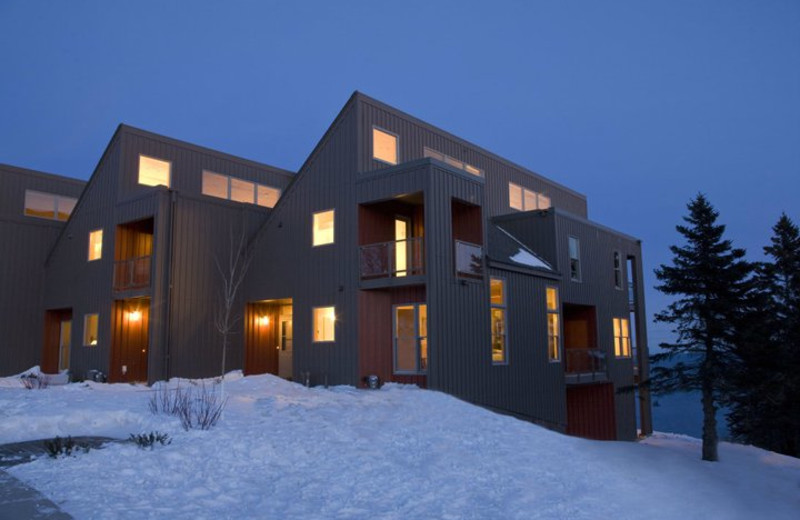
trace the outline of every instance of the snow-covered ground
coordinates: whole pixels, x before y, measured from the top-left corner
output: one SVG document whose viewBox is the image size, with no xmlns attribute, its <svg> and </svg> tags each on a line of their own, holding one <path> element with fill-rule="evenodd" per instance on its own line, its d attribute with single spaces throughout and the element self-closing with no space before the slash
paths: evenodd
<svg viewBox="0 0 800 520">
<path fill-rule="evenodd" d="M 132 444 L 117 444 L 65 459 L 40 458 L 8 469 L 10 473 L 38 489 L 76 518 L 239 518 L 522 519 L 738 519 L 800 517 L 800 460 L 749 447 L 723 443 L 720 447 L 721 463 L 701 462 L 699 440 L 660 433 L 640 443 L 598 442 L 564 436 L 516 419 L 495 414 L 440 393 L 399 385 L 387 385 L 375 392 L 346 387 L 308 388 L 270 376 L 245 377 L 230 373 L 224 388 L 229 400 L 220 424 L 208 431 L 184 431 L 177 418 L 148 412 L 149 387 L 124 384 L 82 383 L 36 390 L 24 390 L 15 379 L 0 380 L 0 443 L 65 436 L 90 435 L 126 438 L 132 433 L 158 431 L 170 434 L 173 444 L 143 451 Z"/>
</svg>

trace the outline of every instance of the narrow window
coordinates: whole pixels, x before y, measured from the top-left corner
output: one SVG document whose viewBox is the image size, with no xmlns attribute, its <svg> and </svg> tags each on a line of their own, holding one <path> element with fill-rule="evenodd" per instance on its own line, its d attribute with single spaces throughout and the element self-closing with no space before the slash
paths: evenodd
<svg viewBox="0 0 800 520">
<path fill-rule="evenodd" d="M 512 209 L 523 210 L 523 196 L 522 187 L 513 183 L 509 183 L 509 205 Z"/>
<path fill-rule="evenodd" d="M 572 281 L 581 282 L 580 250 L 580 246 L 578 238 L 570 236 L 569 239 L 569 256 L 570 278 Z"/>
<path fill-rule="evenodd" d="M 629 320 L 626 318 L 613 318 L 614 349 L 615 349 L 615 357 L 631 357 L 631 344 L 630 337 Z"/>
<path fill-rule="evenodd" d="M 537 209 L 537 198 L 538 194 L 536 192 L 525 189 L 523 191 L 524 210 L 528 211 Z"/>
<path fill-rule="evenodd" d="M 281 192 L 279 189 L 259 184 L 257 186 L 257 199 L 256 203 L 261 206 L 270 208 L 274 207 L 278 200 Z"/>
<path fill-rule="evenodd" d="M 94 313 L 92 314 L 86 314 L 84 318 L 83 346 L 96 346 L 98 342 L 98 314 Z"/>
<path fill-rule="evenodd" d="M 398 137 L 383 130 L 373 127 L 373 158 L 393 165 L 398 163 Z"/>
<path fill-rule="evenodd" d="M 227 176 L 208 171 L 203 171 L 202 176 L 202 194 L 224 199 L 229 199 L 229 179 Z"/>
<path fill-rule="evenodd" d="M 232 201 L 255 204 L 255 183 L 243 180 L 231 176 L 230 183 L 231 199 Z"/>
<path fill-rule="evenodd" d="M 490 278 L 491 325 L 492 337 L 491 341 L 492 349 L 492 361 L 496 364 L 507 363 L 506 324 L 506 297 L 504 280 L 497 278 Z"/>
<path fill-rule="evenodd" d="M 547 196 L 540 193 L 539 195 L 538 193 L 538 209 L 542 210 L 547 209 L 551 207 L 551 199 Z"/>
<path fill-rule="evenodd" d="M 618 251 L 614 251 L 613 254 L 614 283 L 616 289 L 623 290 L 623 278 L 620 253 Z"/>
<path fill-rule="evenodd" d="M 547 319 L 548 339 L 548 357 L 550 361 L 560 361 L 561 357 L 560 352 L 560 334 L 558 289 L 555 287 L 546 287 L 546 294 Z"/>
<path fill-rule="evenodd" d="M 464 164 L 464 170 L 473 175 L 478 176 L 483 176 L 483 171 L 480 169 L 469 164 L 465 163 Z"/>
<path fill-rule="evenodd" d="M 139 165 L 138 180 L 139 184 L 150 186 L 155 186 L 162 185 L 170 188 L 171 166 L 170 162 L 149 157 L 140 154 L 139 159 Z"/>
<path fill-rule="evenodd" d="M 334 243 L 334 209 L 313 214 L 313 245 L 316 246 Z"/>
<path fill-rule="evenodd" d="M 89 235 L 88 254 L 88 261 L 98 260 L 102 258 L 102 249 L 103 229 L 96 229 L 98 230 L 91 231 Z"/>
<path fill-rule="evenodd" d="M 77 199 L 69 197 L 56 197 L 56 216 L 57 220 L 64 221 L 68 220 L 77 203 Z"/>
<path fill-rule="evenodd" d="M 317 307 L 313 308 L 313 342 L 333 342 L 335 339 L 335 307 L 332 306 L 328 307 Z"/>
<path fill-rule="evenodd" d="M 427 337 L 427 304 L 407 304 L 394 306 L 394 373 L 411 373 L 420 374 L 426 372 L 428 360 Z"/>
<path fill-rule="evenodd" d="M 423 147 L 423 153 L 424 157 L 429 158 L 433 158 L 438 160 L 444 162 L 445 155 L 437 151 L 431 149 L 427 147 Z"/>
</svg>

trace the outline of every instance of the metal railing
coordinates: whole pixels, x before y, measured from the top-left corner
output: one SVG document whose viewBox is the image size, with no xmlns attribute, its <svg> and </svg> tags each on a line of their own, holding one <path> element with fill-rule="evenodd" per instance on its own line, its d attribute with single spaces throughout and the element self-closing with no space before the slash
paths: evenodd
<svg viewBox="0 0 800 520">
<path fill-rule="evenodd" d="M 114 266 L 114 282 L 113 287 L 115 291 L 136 289 L 150 286 L 151 274 L 151 257 L 150 255 L 115 261 Z"/>
<path fill-rule="evenodd" d="M 565 373 L 570 380 L 576 382 L 587 382 L 607 379 L 607 366 L 605 352 L 600 349 L 582 348 L 565 348 Z"/>
<path fill-rule="evenodd" d="M 459 240 L 455 240 L 455 256 L 456 274 L 463 277 L 482 278 L 484 268 L 483 263 L 483 251 L 482 246 L 475 244 Z"/>
<path fill-rule="evenodd" d="M 371 244 L 360 247 L 360 271 L 362 279 L 368 279 L 422 275 L 425 271 L 423 237 L 415 237 L 408 239 Z"/>
</svg>

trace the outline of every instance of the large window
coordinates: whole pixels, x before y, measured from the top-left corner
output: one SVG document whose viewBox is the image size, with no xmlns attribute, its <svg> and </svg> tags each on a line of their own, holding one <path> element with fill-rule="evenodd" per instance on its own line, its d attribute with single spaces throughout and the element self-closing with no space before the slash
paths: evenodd
<svg viewBox="0 0 800 520">
<path fill-rule="evenodd" d="M 66 221 L 69 217 L 77 202 L 77 199 L 48 193 L 26 190 L 25 193 L 25 201 L 24 214 L 28 216 L 55 220 Z"/>
<path fill-rule="evenodd" d="M 492 361 L 496 364 L 507 363 L 506 321 L 506 298 L 505 283 L 503 279 L 497 278 L 490 278 L 491 333 Z"/>
<path fill-rule="evenodd" d="M 274 207 L 281 193 L 279 189 L 249 181 L 204 170 L 202 180 L 202 194 L 210 196 L 244 203 L 255 204 L 265 207 Z"/>
<path fill-rule="evenodd" d="M 317 307 L 313 308 L 313 342 L 331 342 L 335 341 L 335 323 L 336 319 L 335 312 L 335 307 L 331 306 L 327 307 Z"/>
<path fill-rule="evenodd" d="M 560 329 L 558 288 L 554 287 L 546 287 L 546 294 L 547 319 L 548 341 L 548 357 L 550 361 L 560 361 L 561 357 L 560 340 Z"/>
<path fill-rule="evenodd" d="M 433 158 L 446 163 L 463 170 L 473 175 L 482 177 L 484 172 L 480 169 L 467 163 L 427 147 L 423 147 L 423 154 L 425 158 Z"/>
<path fill-rule="evenodd" d="M 393 165 L 398 163 L 398 137 L 395 135 L 375 127 L 373 127 L 373 158 Z"/>
<path fill-rule="evenodd" d="M 578 238 L 571 236 L 568 239 L 569 260 L 570 278 L 573 281 L 581 282 L 580 245 Z"/>
<path fill-rule="evenodd" d="M 613 255 L 614 284 L 616 289 L 623 290 L 623 277 L 621 261 L 621 256 L 618 251 L 614 251 Z"/>
<path fill-rule="evenodd" d="M 524 211 L 540 209 L 540 210 L 547 209 L 551 206 L 551 202 L 550 198 L 543 194 L 528 189 L 513 183 L 509 182 L 509 206 L 513 209 Z"/>
<path fill-rule="evenodd" d="M 427 334 L 427 304 L 405 304 L 394 306 L 394 373 L 417 374 L 426 373 L 428 361 Z"/>
<path fill-rule="evenodd" d="M 313 245 L 316 246 L 334 243 L 334 209 L 313 214 Z"/>
<path fill-rule="evenodd" d="M 103 229 L 97 229 L 89 233 L 88 254 L 88 261 L 98 260 L 102 258 L 102 251 Z"/>
<path fill-rule="evenodd" d="M 613 318 L 614 349 L 616 357 L 631 357 L 631 345 L 629 324 L 629 320 L 626 318 Z"/>
<path fill-rule="evenodd" d="M 96 346 L 98 342 L 98 314 L 95 313 L 91 314 L 86 314 L 84 318 L 83 345 L 86 346 Z"/>
<path fill-rule="evenodd" d="M 138 180 L 139 184 L 150 186 L 155 186 L 162 185 L 170 188 L 171 172 L 171 164 L 170 162 L 149 157 L 144 155 L 139 155 L 139 165 Z"/>
</svg>

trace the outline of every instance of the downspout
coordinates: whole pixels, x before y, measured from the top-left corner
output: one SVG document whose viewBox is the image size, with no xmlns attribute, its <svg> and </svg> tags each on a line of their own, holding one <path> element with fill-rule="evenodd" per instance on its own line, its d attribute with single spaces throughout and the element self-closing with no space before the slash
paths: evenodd
<svg viewBox="0 0 800 520">
<path fill-rule="evenodd" d="M 171 375 L 171 368 L 170 343 L 172 316 L 172 296 L 174 267 L 173 256 L 173 248 L 175 224 L 174 216 L 177 199 L 177 192 L 170 189 L 168 192 L 170 197 L 169 208 L 167 215 L 169 233 L 166 251 L 167 258 L 166 259 L 167 271 L 165 309 L 166 320 L 164 334 L 164 372 L 165 380 L 169 380 Z"/>
</svg>

